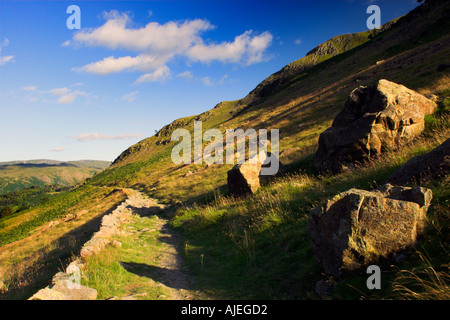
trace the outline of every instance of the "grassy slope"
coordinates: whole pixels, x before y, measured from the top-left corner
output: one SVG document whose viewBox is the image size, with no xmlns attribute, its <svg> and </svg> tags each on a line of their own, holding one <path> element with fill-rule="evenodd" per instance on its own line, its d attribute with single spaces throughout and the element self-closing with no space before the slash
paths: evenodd
<svg viewBox="0 0 450 320">
<path fill-rule="evenodd" d="M 118 158 L 111 171 L 107 170 L 94 183 L 108 183 L 138 187 L 156 197 L 168 201 L 194 203 L 208 196 L 216 199 L 205 205 L 187 205 L 178 211 L 170 224 L 185 235 L 185 249 L 183 254 L 194 275 L 198 289 L 216 298 L 257 298 L 261 299 L 318 298 L 314 293 L 315 282 L 325 277 L 314 261 L 306 228 L 307 214 L 309 210 L 329 197 L 353 187 L 371 189 L 380 185 L 397 168 L 413 156 L 429 151 L 447 138 L 450 132 L 447 116 L 436 116 L 428 121 L 428 131 L 400 152 L 394 152 L 355 173 L 344 173 L 334 177 L 317 176 L 310 163 L 317 146 L 318 135 L 330 125 L 333 118 L 341 109 L 351 90 L 360 85 L 369 85 L 382 78 L 403 84 L 426 95 L 435 94 L 440 102 L 448 101 L 450 82 L 449 74 L 436 72 L 437 66 L 447 60 L 450 53 L 450 34 L 447 9 L 446 18 L 440 9 L 427 15 L 416 13 L 416 18 L 404 17 L 390 29 L 357 47 L 305 69 L 289 67 L 270 77 L 244 99 L 220 104 L 210 111 L 201 115 L 177 120 L 160 131 L 157 136 L 149 138 L 132 147 Z M 281 136 L 281 160 L 302 172 L 281 179 L 245 200 L 233 200 L 222 196 L 226 191 L 226 172 L 231 167 L 224 165 L 202 165 L 174 166 L 168 157 L 171 148 L 170 135 L 175 128 L 186 128 L 192 132 L 193 120 L 203 120 L 203 128 L 256 128 L 279 128 Z M 449 224 L 446 215 L 448 211 L 449 191 L 448 180 L 424 184 L 433 190 L 434 200 L 429 212 L 430 227 L 417 251 L 399 267 L 383 266 L 382 291 L 370 292 L 365 285 L 366 275 L 355 275 L 341 279 L 334 295 L 335 299 L 427 297 L 434 299 L 449 297 L 445 249 L 448 245 Z M 418 295 L 404 295 L 421 282 L 430 284 L 426 294 L 421 288 Z M 420 280 L 411 281 L 410 275 L 418 276 Z M 290 65 L 303 65 L 301 60 Z M 284 73 L 283 81 L 276 81 Z M 434 270 L 427 275 L 424 270 Z M 191 170 L 194 174 L 185 176 Z M 439 125 L 433 129 L 432 123 Z"/>
<path fill-rule="evenodd" d="M 10 162 L 0 163 L 0 193 L 10 192 L 33 186 L 42 186 L 50 184 L 65 186 L 71 186 L 107 168 L 110 164 L 109 162 L 88 160 L 64 162 L 44 160 L 30 161 L 25 162 Z"/>
<path fill-rule="evenodd" d="M 203 130 L 210 128 L 218 128 L 223 132 L 230 128 L 278 128 L 280 132 L 280 158 L 282 162 L 296 166 L 303 164 L 312 156 L 317 147 L 317 140 L 320 133 L 329 127 L 334 117 L 342 108 L 350 92 L 357 86 L 371 84 L 382 78 L 400 83 L 423 94 L 440 93 L 448 87 L 450 80 L 448 73 L 436 71 L 437 66 L 445 61 L 450 54 L 450 31 L 448 19 L 443 18 L 443 10 L 438 10 L 424 14 L 416 13 L 414 19 L 409 15 L 400 19 L 387 30 L 370 39 L 368 33 L 348 35 L 338 51 L 352 47 L 346 43 L 362 44 L 341 54 L 304 69 L 311 57 L 307 56 L 291 64 L 302 68 L 290 67 L 272 75 L 246 97 L 240 100 L 219 103 L 215 108 L 200 115 L 176 120 L 162 129 L 156 135 L 143 140 L 130 148 L 118 157 L 111 167 L 95 177 L 90 183 L 97 185 L 106 185 L 138 188 L 156 198 L 174 202 L 183 201 L 196 201 L 205 197 L 211 198 L 218 189 L 226 193 L 226 173 L 232 165 L 199 165 L 177 166 L 172 163 L 170 157 L 171 148 L 177 143 L 170 141 L 172 131 L 177 128 L 185 128 L 193 132 L 193 120 L 203 120 Z M 281 73 L 286 75 L 280 85 L 273 87 L 273 78 L 278 79 Z M 188 171 L 193 171 L 194 175 L 184 176 Z"/>
<path fill-rule="evenodd" d="M 10 289 L 2 298 L 24 299 L 28 297 L 47 284 L 58 270 L 68 263 L 72 256 L 77 254 L 83 244 L 89 240 L 93 233 L 98 230 L 102 216 L 114 209 L 117 204 L 125 200 L 126 195 L 119 189 L 83 186 L 73 191 L 61 193 L 53 197 L 46 203 L 0 220 L 0 279 Z M 2 292 L 0 286 L 0 298 Z"/>
<path fill-rule="evenodd" d="M 260 92 L 254 91 L 244 99 L 220 103 L 213 109 L 200 115 L 177 120 L 165 127 L 155 136 L 146 139 L 126 150 L 110 168 L 98 174 L 85 185 L 25 214 L 3 221 L 2 237 L 7 244 L 0 248 L 0 254 L 8 255 L 8 246 L 20 246 L 15 250 L 23 260 L 24 244 L 37 232 L 55 218 L 60 220 L 68 212 L 97 212 L 103 197 L 110 199 L 109 207 L 121 199 L 107 196 L 113 187 L 131 187 L 139 189 L 166 202 L 185 202 L 172 221 L 172 226 L 180 230 L 185 237 L 185 257 L 201 290 L 209 293 L 211 297 L 251 298 L 311 298 L 315 281 L 322 277 L 320 269 L 314 264 L 305 227 L 308 210 L 329 196 L 351 187 L 370 188 L 377 186 L 396 168 L 412 156 L 428 151 L 448 136 L 448 121 L 437 117 L 429 120 L 430 126 L 439 123 L 438 130 L 429 132 L 398 154 L 392 153 L 389 158 L 354 173 L 346 173 L 333 177 L 317 176 L 311 166 L 311 159 L 317 147 L 318 135 L 329 126 L 352 89 L 361 84 L 370 84 L 382 78 L 401 83 L 424 94 L 436 94 L 439 100 L 448 100 L 450 79 L 448 73 L 435 71 L 438 65 L 447 61 L 450 51 L 450 35 L 448 14 L 443 18 L 443 9 L 404 17 L 389 29 L 357 47 L 298 72 L 294 71 L 276 86 L 268 80 L 269 88 Z M 178 166 L 171 164 L 170 153 L 175 143 L 170 141 L 171 132 L 176 128 L 185 127 L 192 132 L 194 120 L 203 120 L 203 129 L 218 128 L 223 131 L 227 128 L 279 128 L 281 136 L 281 160 L 298 171 L 291 177 L 284 177 L 252 197 L 242 200 L 231 200 L 220 195 L 226 192 L 226 175 L 229 165 L 200 165 Z M 448 181 L 430 185 L 436 196 L 429 216 L 439 236 L 429 238 L 424 244 L 436 269 L 441 268 L 442 244 L 448 235 L 448 224 L 442 221 L 442 213 L 448 204 Z M 365 282 L 365 277 L 348 278 L 338 287 L 336 298 L 354 298 L 356 290 L 348 291 L 347 280 L 352 287 Z M 21 260 L 7 259 L 0 271 L 4 276 L 11 266 Z M 409 271 L 419 266 L 419 257 L 411 257 Z M 206 205 L 191 205 L 215 196 L 216 200 Z M 390 279 L 402 274 L 388 270 Z M 75 202 L 69 202 L 72 197 L 80 197 Z M 29 260 L 31 266 L 39 260 Z M 46 243 L 41 239 L 36 245 Z M 185 176 L 190 171 L 195 174 Z"/>
</svg>

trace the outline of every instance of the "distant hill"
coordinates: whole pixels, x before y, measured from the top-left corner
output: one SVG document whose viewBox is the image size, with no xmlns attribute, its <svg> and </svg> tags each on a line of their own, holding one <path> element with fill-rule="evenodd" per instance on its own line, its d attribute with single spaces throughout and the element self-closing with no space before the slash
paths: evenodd
<svg viewBox="0 0 450 320">
<path fill-rule="evenodd" d="M 4 162 L 0 162 L 0 194 L 13 191 L 16 191 L 33 186 L 55 185 L 64 186 L 72 186 L 87 178 L 91 177 L 96 173 L 100 172 L 109 166 L 111 162 L 95 160 L 84 160 L 63 162 L 63 161 L 44 159 L 36 160 L 14 161 Z"/>
</svg>

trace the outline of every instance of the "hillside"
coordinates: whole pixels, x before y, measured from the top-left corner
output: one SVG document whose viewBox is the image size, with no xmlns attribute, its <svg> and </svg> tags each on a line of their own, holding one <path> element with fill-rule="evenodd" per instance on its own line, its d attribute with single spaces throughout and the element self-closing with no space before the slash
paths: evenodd
<svg viewBox="0 0 450 320">
<path fill-rule="evenodd" d="M 34 186 L 55 185 L 65 187 L 74 185 L 87 178 L 91 177 L 95 174 L 107 168 L 111 162 L 103 161 L 89 160 L 71 161 L 65 162 L 54 160 L 43 159 L 41 160 L 13 161 L 5 162 L 0 162 L 0 194 L 3 193 L 15 191 Z"/>
<path fill-rule="evenodd" d="M 450 3 L 446 1 L 427 1 L 408 14 L 392 21 L 376 32 L 363 32 L 335 37 L 313 49 L 304 57 L 288 65 L 265 79 L 244 98 L 233 101 L 223 101 L 207 112 L 175 120 L 155 134 L 130 147 L 117 157 L 110 167 L 71 191 L 61 193 L 46 203 L 0 220 L 0 293 L 3 285 L 3 297 L 25 299 L 49 283 L 61 264 L 65 266 L 78 254 L 83 243 L 98 228 L 100 219 L 115 209 L 131 193 L 136 191 L 167 205 L 162 215 L 148 214 L 133 204 L 129 209 L 137 213 L 113 239 L 117 245 L 106 247 L 102 253 L 87 259 L 81 283 L 99 290 L 99 298 L 138 296 L 144 299 L 165 299 L 164 286 L 196 293 L 211 299 L 318 299 L 315 290 L 316 282 L 329 279 L 314 261 L 306 225 L 309 211 L 336 194 L 352 188 L 369 190 L 381 186 L 394 171 L 413 157 L 430 151 L 449 137 L 450 77 L 448 70 L 440 71 L 439 66 L 450 62 Z M 333 175 L 319 174 L 313 166 L 313 159 L 318 147 L 319 135 L 332 124 L 352 90 L 361 85 L 372 85 L 382 78 L 396 82 L 435 100 L 440 112 L 426 117 L 426 128 L 422 135 L 400 150 L 390 150 L 385 157 L 353 171 Z M 177 142 L 171 141 L 171 133 L 178 128 L 184 128 L 193 133 L 194 121 L 202 120 L 204 130 L 215 127 L 223 133 L 229 128 L 280 129 L 280 161 L 287 165 L 289 172 L 249 197 L 237 199 L 228 196 L 227 171 L 232 168 L 232 164 L 200 164 L 174 165 L 170 153 Z M 429 227 L 420 244 L 400 266 L 385 266 L 382 291 L 370 292 L 366 286 L 366 276 L 358 274 L 340 279 L 331 299 L 448 299 L 448 247 L 449 243 L 448 204 L 450 200 L 449 177 L 422 184 L 433 191 L 433 201 L 428 213 Z M 184 260 L 191 281 L 183 281 L 182 287 L 165 280 L 176 273 L 167 268 L 168 263 L 157 254 L 167 244 L 173 245 L 174 259 Z"/>
<path fill-rule="evenodd" d="M 194 120 L 202 120 L 203 129 L 218 128 L 223 133 L 228 129 L 240 128 L 245 129 L 276 128 L 280 129 L 280 160 L 286 164 L 296 165 L 311 156 L 316 151 L 318 135 L 330 126 L 332 120 L 341 109 L 351 90 L 360 85 L 370 85 L 382 78 L 402 84 L 425 95 L 436 94 L 441 96 L 448 87 L 448 73 L 436 71 L 437 67 L 448 59 L 449 47 L 449 33 L 448 10 L 443 3 L 441 8 L 430 11 L 419 7 L 407 15 L 388 23 L 377 33 L 365 32 L 335 37 L 314 49 L 305 57 L 290 64 L 263 81 L 242 100 L 220 102 L 212 109 L 199 115 L 178 119 L 163 128 L 154 136 L 143 140 L 127 149 L 113 162 L 112 166 L 94 179 L 91 184 L 138 188 L 159 199 L 170 201 L 192 201 L 213 194 L 218 189 L 225 191 L 226 175 L 231 165 L 197 165 L 177 166 L 171 163 L 170 152 L 176 142 L 170 142 L 171 134 L 176 128 L 184 128 L 192 132 Z M 180 180 L 189 170 L 195 174 Z"/>
</svg>

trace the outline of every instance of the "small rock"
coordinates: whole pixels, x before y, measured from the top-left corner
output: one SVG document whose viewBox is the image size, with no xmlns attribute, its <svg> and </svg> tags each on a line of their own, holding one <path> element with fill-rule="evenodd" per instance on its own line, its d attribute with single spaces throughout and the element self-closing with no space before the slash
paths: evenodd
<svg viewBox="0 0 450 320">
<path fill-rule="evenodd" d="M 58 291 L 53 290 L 49 288 L 45 288 L 40 290 L 28 300 L 68 300 L 68 298 L 65 294 Z"/>
<path fill-rule="evenodd" d="M 66 300 L 97 300 L 97 290 L 88 287 L 73 283 L 69 286 L 67 281 L 60 281 L 51 286 L 51 290 L 59 292 L 66 296 Z"/>
</svg>

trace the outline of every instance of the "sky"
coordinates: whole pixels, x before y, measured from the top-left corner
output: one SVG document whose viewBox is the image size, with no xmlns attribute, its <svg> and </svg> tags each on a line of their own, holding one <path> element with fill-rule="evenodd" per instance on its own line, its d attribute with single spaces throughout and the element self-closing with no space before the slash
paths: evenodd
<svg viewBox="0 0 450 320">
<path fill-rule="evenodd" d="M 243 98 L 263 80 L 289 63 L 301 58 L 314 47 L 337 35 L 367 30 L 368 6 L 376 4 L 380 8 L 382 24 L 407 13 L 419 4 L 414 0 L 369 0 L 249 1 L 245 0 L 147 1 L 0 1 L 0 161 L 40 159 L 72 160 L 89 159 L 113 161 L 124 150 L 178 118 L 199 114 L 213 108 L 218 102 Z M 79 20 L 76 12 L 67 8 L 75 4 L 79 9 Z M 78 21 L 80 29 L 72 28 Z"/>
</svg>

